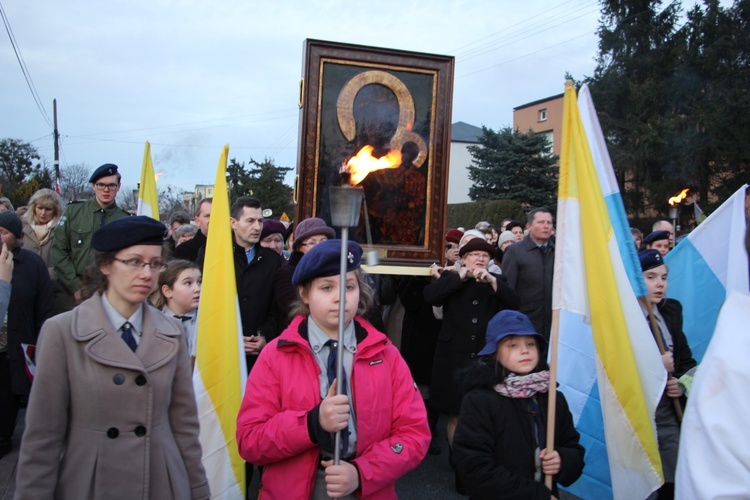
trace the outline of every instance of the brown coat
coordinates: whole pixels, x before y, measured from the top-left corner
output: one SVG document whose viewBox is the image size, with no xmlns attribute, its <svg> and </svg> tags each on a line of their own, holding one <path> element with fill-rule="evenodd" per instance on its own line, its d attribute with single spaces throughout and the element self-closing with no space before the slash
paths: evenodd
<svg viewBox="0 0 750 500">
<path fill-rule="evenodd" d="M 15 499 L 59 498 L 64 499 L 168 499 L 209 498 L 209 488 L 201 461 L 201 448 L 198 438 L 199 426 L 186 345 L 180 325 L 149 306 L 144 309 L 142 341 L 135 353 L 131 351 L 113 328 L 102 306 L 101 295 L 97 294 L 73 310 L 48 320 L 42 328 L 36 356 L 37 368 L 26 417 L 26 428 L 20 450 Z"/>
</svg>

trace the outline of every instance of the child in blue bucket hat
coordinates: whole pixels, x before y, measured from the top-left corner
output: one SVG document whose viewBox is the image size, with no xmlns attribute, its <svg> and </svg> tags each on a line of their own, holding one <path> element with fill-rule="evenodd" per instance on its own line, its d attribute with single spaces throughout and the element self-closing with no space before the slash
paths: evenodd
<svg viewBox="0 0 750 500">
<path fill-rule="evenodd" d="M 470 491 L 472 499 L 495 499 L 502 492 L 504 498 L 545 498 L 558 497 L 556 482 L 566 486 L 573 483 L 582 474 L 584 452 L 564 395 L 556 391 L 554 451 L 548 454 L 546 450 L 547 409 L 549 386 L 549 371 L 541 353 L 546 351 L 544 338 L 538 334 L 527 316 L 515 310 L 503 310 L 494 316 L 488 324 L 486 335 L 486 345 L 478 354 L 485 357 L 469 371 L 465 379 L 466 390 L 454 438 L 454 462 L 465 487 Z M 544 483 L 545 475 L 554 476 L 552 491 L 548 490 Z"/>
</svg>

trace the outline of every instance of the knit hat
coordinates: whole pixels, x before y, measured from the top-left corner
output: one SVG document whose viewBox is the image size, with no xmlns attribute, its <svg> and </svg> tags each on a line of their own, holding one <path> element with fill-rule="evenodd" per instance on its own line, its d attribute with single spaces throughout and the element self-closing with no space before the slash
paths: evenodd
<svg viewBox="0 0 750 500">
<path fill-rule="evenodd" d="M 511 242 L 515 243 L 517 240 L 516 235 L 515 235 L 510 231 L 506 231 L 502 232 L 498 239 L 497 246 L 501 248 L 503 244 L 510 241 Z"/>
<path fill-rule="evenodd" d="M 297 226 L 295 234 L 295 238 L 293 244 L 293 249 L 297 250 L 303 241 L 308 238 L 315 235 L 322 235 L 331 239 L 335 238 L 335 232 L 333 229 L 326 225 L 325 221 L 319 218 L 308 218 L 301 221 Z"/>
<path fill-rule="evenodd" d="M 23 225 L 21 220 L 19 216 L 12 210 L 6 210 L 1 212 L 0 213 L 0 226 L 11 232 L 17 239 L 23 239 Z"/>
<path fill-rule="evenodd" d="M 294 286 L 303 285 L 315 278 L 320 277 L 335 276 L 340 274 L 340 267 L 341 249 L 342 241 L 338 239 L 331 239 L 312 247 L 301 259 L 295 268 L 292 278 L 292 283 Z M 363 252 L 361 247 L 357 242 L 349 241 L 348 244 L 347 267 L 347 272 L 354 270 L 360 267 L 361 257 Z"/>
</svg>

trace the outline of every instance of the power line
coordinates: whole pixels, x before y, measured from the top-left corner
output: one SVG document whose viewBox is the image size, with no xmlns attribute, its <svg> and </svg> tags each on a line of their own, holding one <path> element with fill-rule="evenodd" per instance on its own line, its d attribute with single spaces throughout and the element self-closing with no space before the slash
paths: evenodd
<svg viewBox="0 0 750 500">
<path fill-rule="evenodd" d="M 10 42 L 20 66 L 24 77 L 34 100 L 43 118 L 49 126 L 51 128 L 53 128 L 52 122 L 43 106 L 28 69 L 22 56 L 8 19 L 1 2 L 0 3 L 0 17 L 2 17 Z"/>
</svg>

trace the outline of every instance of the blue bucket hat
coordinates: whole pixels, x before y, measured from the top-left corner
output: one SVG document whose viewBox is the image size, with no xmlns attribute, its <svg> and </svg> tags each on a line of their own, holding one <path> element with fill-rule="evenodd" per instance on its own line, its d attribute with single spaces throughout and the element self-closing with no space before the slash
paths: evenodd
<svg viewBox="0 0 750 500">
<path fill-rule="evenodd" d="M 477 354 L 480 356 L 495 355 L 498 343 L 507 336 L 515 335 L 520 336 L 533 336 L 537 338 L 539 351 L 542 352 L 546 342 L 543 336 L 538 333 L 529 319 L 526 315 L 518 311 L 512 310 L 503 310 L 498 313 L 492 318 L 488 324 L 486 332 L 486 346 Z"/>
</svg>

